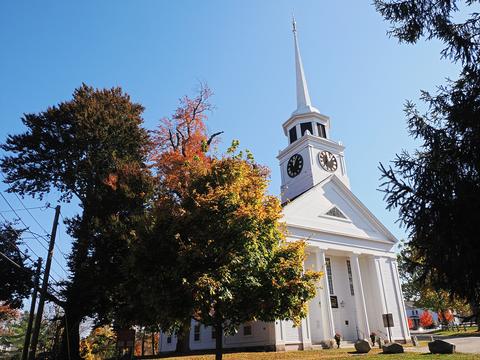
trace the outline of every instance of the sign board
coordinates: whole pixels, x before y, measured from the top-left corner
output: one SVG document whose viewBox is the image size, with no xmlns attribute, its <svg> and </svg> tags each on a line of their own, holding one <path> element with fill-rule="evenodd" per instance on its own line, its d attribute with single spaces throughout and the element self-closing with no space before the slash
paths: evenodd
<svg viewBox="0 0 480 360">
<path fill-rule="evenodd" d="M 338 300 L 337 296 L 331 295 L 330 298 L 331 304 L 331 308 L 338 308 Z"/>
<path fill-rule="evenodd" d="M 121 329 L 116 331 L 117 339 L 117 348 L 126 348 L 131 347 L 133 348 L 135 344 L 135 330 L 129 329 Z"/>
<path fill-rule="evenodd" d="M 393 315 L 391 313 L 387 313 L 382 315 L 384 327 L 388 328 L 393 327 L 394 327 Z"/>
</svg>

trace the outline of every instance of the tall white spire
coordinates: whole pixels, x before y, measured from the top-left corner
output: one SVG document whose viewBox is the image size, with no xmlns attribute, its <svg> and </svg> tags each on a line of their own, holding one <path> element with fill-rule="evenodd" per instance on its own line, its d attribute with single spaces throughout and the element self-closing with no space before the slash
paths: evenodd
<svg viewBox="0 0 480 360">
<path fill-rule="evenodd" d="M 306 81 L 302 62 L 298 42 L 297 35 L 296 22 L 294 17 L 292 14 L 292 29 L 294 37 L 295 56 L 296 78 L 296 86 L 297 104 L 297 108 L 292 115 L 294 115 L 311 112 L 320 112 L 312 106 Z"/>
</svg>

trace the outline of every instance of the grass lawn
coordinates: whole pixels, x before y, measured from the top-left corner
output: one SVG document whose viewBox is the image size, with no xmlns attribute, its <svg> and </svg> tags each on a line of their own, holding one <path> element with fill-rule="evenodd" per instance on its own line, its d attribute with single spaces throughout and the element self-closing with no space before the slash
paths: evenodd
<svg viewBox="0 0 480 360">
<path fill-rule="evenodd" d="M 302 351 L 276 352 L 257 352 L 224 354 L 223 358 L 227 360 L 293 360 L 297 359 L 302 360 L 307 360 L 328 359 L 333 360 L 354 359 L 360 357 L 369 357 L 373 359 L 384 360 L 390 359 L 393 360 L 399 359 L 414 360 L 444 359 L 461 360 L 480 360 L 480 354 L 463 354 L 439 355 L 416 353 L 409 352 L 402 354 L 394 354 L 390 355 L 382 354 L 379 349 L 373 349 L 367 354 L 355 354 L 353 349 L 336 349 L 334 350 Z M 213 360 L 215 355 L 197 355 L 195 356 L 172 357 L 168 360 Z"/>
<path fill-rule="evenodd" d="M 441 330 L 435 331 L 431 333 L 429 333 L 433 335 L 452 336 L 457 336 L 461 337 L 466 336 L 480 336 L 480 332 L 477 331 L 477 326 L 473 326 L 471 327 L 466 327 L 467 331 L 464 331 L 462 327 L 460 327 L 460 331 L 454 330 Z"/>
</svg>

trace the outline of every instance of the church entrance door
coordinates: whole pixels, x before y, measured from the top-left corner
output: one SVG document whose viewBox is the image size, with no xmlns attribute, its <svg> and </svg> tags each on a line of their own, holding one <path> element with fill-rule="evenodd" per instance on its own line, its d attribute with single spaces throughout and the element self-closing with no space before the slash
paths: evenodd
<svg viewBox="0 0 480 360">
<path fill-rule="evenodd" d="M 336 332 L 340 332 L 343 340 L 350 341 L 356 341 L 358 337 L 356 333 L 356 328 L 355 315 L 353 312 L 349 311 L 345 308 L 339 308 L 337 309 L 332 309 L 333 316 L 334 320 L 335 330 Z"/>
</svg>

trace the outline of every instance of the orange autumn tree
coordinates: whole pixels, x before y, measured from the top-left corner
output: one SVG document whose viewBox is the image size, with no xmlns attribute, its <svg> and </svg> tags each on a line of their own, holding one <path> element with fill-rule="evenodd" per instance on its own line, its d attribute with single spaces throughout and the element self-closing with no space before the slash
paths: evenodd
<svg viewBox="0 0 480 360">
<path fill-rule="evenodd" d="M 454 321 L 454 316 L 453 312 L 449 309 L 441 311 L 438 311 L 438 317 L 439 321 L 445 325 L 447 325 Z"/>
<path fill-rule="evenodd" d="M 150 159 L 156 178 L 155 200 L 151 212 L 151 222 L 140 236 L 143 240 L 136 244 L 129 289 L 136 289 L 128 292 L 130 298 L 126 305 L 119 309 L 117 316 L 126 325 L 136 325 L 154 327 L 161 323 L 163 330 L 168 329 L 177 334 L 177 352 L 188 352 L 192 299 L 191 291 L 181 283 L 183 275 L 181 271 L 178 244 L 173 226 L 182 213 L 181 202 L 187 195 L 188 186 L 194 175 L 207 173 L 213 159 L 209 151 L 221 131 L 209 136 L 206 125 L 207 113 L 213 108 L 209 101 L 212 94 L 211 89 L 201 84 L 197 96 L 193 97 L 184 96 L 180 100 L 180 104 L 172 116 L 161 119 L 159 127 L 153 132 L 151 139 Z M 147 298 L 146 293 L 151 294 Z"/>
<path fill-rule="evenodd" d="M 180 99 L 180 104 L 172 117 L 162 119 L 158 128 L 154 133 L 153 139 L 152 158 L 162 190 L 174 193 L 179 197 L 184 197 L 191 175 L 199 171 L 205 171 L 209 168 L 212 158 L 209 151 L 211 145 L 222 132 L 218 132 L 208 136 L 206 124 L 207 112 L 213 108 L 208 99 L 212 96 L 212 92 L 206 85 L 201 85 L 198 95 L 194 98 L 186 96 Z"/>
<path fill-rule="evenodd" d="M 413 329 L 414 325 L 414 324 L 413 320 L 409 317 L 407 318 L 408 322 L 408 327 L 411 331 Z"/>
<path fill-rule="evenodd" d="M 83 359 L 88 360 L 98 360 L 108 358 L 115 356 L 115 352 L 116 336 L 113 330 L 110 325 L 105 325 L 94 328 L 87 337 L 81 340 L 80 345 L 80 354 Z"/>
<path fill-rule="evenodd" d="M 420 316 L 419 320 L 420 322 L 420 326 L 424 328 L 428 328 L 432 326 L 433 324 L 433 320 L 432 316 L 428 310 L 424 310 Z"/>
<path fill-rule="evenodd" d="M 219 133 L 209 135 L 205 124 L 207 111 L 211 109 L 208 100 L 211 92 L 203 86 L 196 98 L 182 98 L 180 107 L 171 118 L 163 120 L 154 137 L 152 161 L 157 175 L 156 203 L 152 212 L 151 234 L 143 243 L 144 248 L 139 250 L 136 271 L 140 270 L 139 281 L 148 283 L 148 298 L 152 299 L 150 314 L 164 331 L 176 333 L 179 343 L 188 344 L 188 329 L 192 318 L 216 330 L 216 359 L 222 358 L 223 334 L 233 334 L 243 322 L 289 319 L 298 324 L 307 314 L 307 303 L 315 294 L 315 285 L 322 274 L 303 269 L 306 243 L 302 241 L 287 243 L 283 226 L 280 222 L 282 208 L 279 199 L 268 194 L 269 170 L 254 161 L 251 152 L 238 152 L 238 142 L 235 141 L 224 156 L 215 155 L 209 149 Z"/>
</svg>

